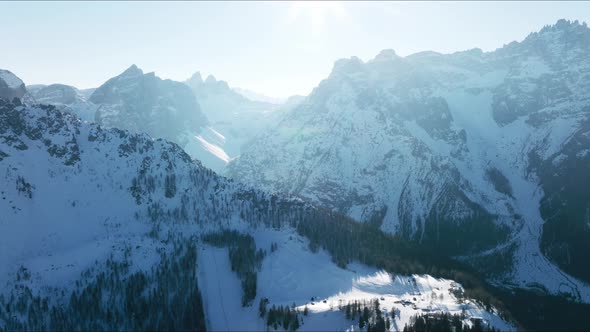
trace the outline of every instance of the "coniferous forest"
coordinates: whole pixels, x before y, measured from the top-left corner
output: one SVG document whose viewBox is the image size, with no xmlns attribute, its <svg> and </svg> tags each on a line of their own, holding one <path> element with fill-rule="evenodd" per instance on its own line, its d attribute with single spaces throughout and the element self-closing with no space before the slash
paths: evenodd
<svg viewBox="0 0 590 332">
<path fill-rule="evenodd" d="M 302 323 L 301 321 L 301 313 L 296 309 L 294 304 L 292 307 L 279 305 L 279 306 L 272 305 L 267 311 L 266 307 L 268 304 L 268 299 L 264 298 L 260 300 L 259 307 L 259 313 L 261 318 L 266 319 L 266 326 L 275 330 L 296 331 Z"/>
<path fill-rule="evenodd" d="M 143 331 L 164 330 L 206 330 L 202 298 L 198 287 L 196 270 L 197 266 L 197 248 L 196 237 L 188 239 L 171 239 L 174 250 L 170 253 L 160 251 L 160 263 L 148 271 L 132 271 L 131 247 L 126 247 L 122 259 L 109 258 L 103 266 L 98 264 L 82 273 L 81 282 L 77 282 L 75 290 L 69 295 L 62 291 L 56 296 L 38 296 L 26 285 L 30 274 L 23 267 L 18 274 L 18 283 L 8 299 L 0 297 L 0 319 L 6 322 L 5 331 L 72 331 L 84 330 L 88 331 L 109 330 Z"/>
<path fill-rule="evenodd" d="M 489 327 L 482 319 L 471 319 L 471 325 L 466 324 L 463 320 L 465 318 L 458 314 L 440 313 L 427 314 L 417 315 L 411 318 L 410 323 L 405 325 L 402 332 L 482 332 L 500 332 L 493 327 Z"/>
</svg>

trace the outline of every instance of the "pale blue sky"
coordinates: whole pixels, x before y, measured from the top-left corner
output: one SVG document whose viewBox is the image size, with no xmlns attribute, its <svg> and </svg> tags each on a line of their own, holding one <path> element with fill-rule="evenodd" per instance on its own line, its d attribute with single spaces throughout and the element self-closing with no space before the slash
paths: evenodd
<svg viewBox="0 0 590 332">
<path fill-rule="evenodd" d="M 513 40 L 522 40 L 529 33 L 563 18 L 590 22 L 590 2 L 342 2 L 317 3 L 267 2 L 0 2 L 0 46 L 0 67 L 14 72 L 28 84 L 41 83 L 64 83 L 83 88 L 96 87 L 134 63 L 145 71 L 155 71 L 158 76 L 182 81 L 196 71 L 225 80 L 231 85 L 278 97 L 307 93 L 329 74 L 335 60 L 356 55 L 365 61 L 373 58 L 381 49 L 392 48 L 402 56 L 429 49 L 446 53 L 478 47 L 486 51 L 495 49 Z"/>
</svg>

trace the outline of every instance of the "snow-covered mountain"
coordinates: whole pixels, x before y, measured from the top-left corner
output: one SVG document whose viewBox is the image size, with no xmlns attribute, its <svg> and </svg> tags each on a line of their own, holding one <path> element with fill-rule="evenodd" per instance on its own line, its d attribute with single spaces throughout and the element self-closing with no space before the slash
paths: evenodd
<svg viewBox="0 0 590 332">
<path fill-rule="evenodd" d="M 590 285 L 566 274 L 564 270 L 590 282 L 590 273 L 585 263 L 590 235 L 587 167 L 589 162 L 590 86 L 590 30 L 585 24 L 561 20 L 518 42 L 513 42 L 491 53 L 476 49 L 450 54 L 426 52 L 400 57 L 392 50 L 386 50 L 366 63 L 355 57 L 337 61 L 330 75 L 299 105 L 286 114 L 277 127 L 256 138 L 228 168 L 230 177 L 274 191 L 295 194 L 362 221 L 374 223 L 386 232 L 398 234 L 429 247 L 470 262 L 499 283 L 543 289 L 555 294 L 568 294 L 575 298 L 590 302 Z"/>
<path fill-rule="evenodd" d="M 53 105 L 60 109 L 76 114 L 79 117 L 84 121 L 94 121 L 96 111 L 98 106 L 88 101 L 86 96 L 78 89 L 72 86 L 61 84 L 53 84 L 49 85 L 37 85 L 27 86 L 27 90 L 32 97 L 33 100 L 37 103 Z"/>
<path fill-rule="evenodd" d="M 207 124 L 207 119 L 202 113 L 198 104 L 189 88 L 184 84 L 169 80 L 162 80 L 153 73 L 144 74 L 137 66 L 133 65 L 119 75 L 110 79 L 94 91 L 88 101 L 101 106 L 96 110 L 95 121 L 102 126 L 126 129 L 136 133 L 145 132 L 156 138 L 165 138 L 184 146 L 191 140 L 193 135 L 200 132 Z"/>
<path fill-rule="evenodd" d="M 28 89 L 33 95 L 38 103 L 47 104 L 59 104 L 68 105 L 81 102 L 85 102 L 86 98 L 81 94 L 79 90 L 72 86 L 61 84 L 52 84 L 47 86 L 38 86 L 39 88 L 34 90 L 34 93 L 29 87 Z"/>
<path fill-rule="evenodd" d="M 193 91 L 203 112 L 209 120 L 209 126 L 189 144 L 184 148 L 187 152 L 203 162 L 207 166 L 219 173 L 223 173 L 227 164 L 234 158 L 240 155 L 242 147 L 256 135 L 278 122 L 282 113 L 290 108 L 292 104 L 283 105 L 261 101 L 252 100 L 235 91 L 224 81 L 218 80 L 210 74 L 204 81 L 198 72 L 185 82 Z"/>
<path fill-rule="evenodd" d="M 254 303 L 300 308 L 301 330 L 356 329 L 356 321 L 351 321 L 342 308 L 353 301 L 374 304 L 376 299 L 385 312 L 377 314 L 392 321 L 392 329 L 398 330 L 412 319 L 415 314 L 425 312 L 447 312 L 466 315 L 461 318 L 467 326 L 482 321 L 501 330 L 514 329 L 514 325 L 500 318 L 495 310 L 465 297 L 462 286 L 450 280 L 433 278 L 427 275 L 392 275 L 356 262 L 339 267 L 324 250 L 315 249 L 298 226 L 315 227 L 314 218 L 331 224 L 338 223 L 334 216 L 297 199 L 265 194 L 217 175 L 191 158 L 176 144 L 119 129 L 106 129 L 94 123 L 82 122 L 78 118 L 51 105 L 23 105 L 0 99 L 0 211 L 0 327 L 10 330 L 85 329 L 170 328 L 177 329 L 193 325 L 196 313 L 189 310 L 202 298 L 207 328 L 213 330 L 232 328 L 255 330 L 267 329 L 257 305 L 242 307 L 240 303 L 240 288 L 245 286 L 236 275 L 228 251 L 199 241 L 200 234 L 227 229 L 238 229 L 254 239 L 255 247 L 270 251 L 262 257 Z"/>
</svg>

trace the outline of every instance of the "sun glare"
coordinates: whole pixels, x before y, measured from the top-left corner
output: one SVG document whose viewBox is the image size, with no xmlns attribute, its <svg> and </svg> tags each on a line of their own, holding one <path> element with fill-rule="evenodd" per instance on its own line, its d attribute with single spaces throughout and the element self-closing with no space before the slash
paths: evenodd
<svg viewBox="0 0 590 332">
<path fill-rule="evenodd" d="M 342 17 L 345 13 L 343 6 L 339 2 L 329 1 L 294 1 L 289 10 L 289 23 L 293 23 L 298 21 L 301 19 L 305 19 L 309 20 L 313 29 L 316 30 L 320 29 L 325 23 L 328 16 L 333 16 Z"/>
</svg>

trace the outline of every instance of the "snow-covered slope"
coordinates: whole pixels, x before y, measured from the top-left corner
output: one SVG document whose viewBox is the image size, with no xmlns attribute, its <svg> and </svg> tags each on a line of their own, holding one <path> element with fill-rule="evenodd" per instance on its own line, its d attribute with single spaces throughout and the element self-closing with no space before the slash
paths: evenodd
<svg viewBox="0 0 590 332">
<path fill-rule="evenodd" d="M 133 135 L 117 129 L 105 130 L 94 124 L 85 124 L 71 114 L 58 112 L 54 106 L 17 107 L 3 103 L 0 115 L 0 153 L 2 192 L 0 225 L 1 233 L 0 249 L 2 253 L 1 276 L 3 282 L 21 261 L 28 259 L 68 252 L 77 248 L 83 248 L 113 232 L 119 227 L 126 229 L 129 221 L 134 232 L 148 226 L 132 224 L 134 220 L 157 220 L 168 216 L 180 222 L 189 218 L 194 222 L 209 216 L 213 207 L 208 196 L 216 192 L 212 187 L 224 185 L 210 178 L 212 173 L 193 161 L 176 145 L 160 140 L 155 141 L 146 135 Z"/>
<path fill-rule="evenodd" d="M 547 165 L 558 165 L 567 158 L 571 165 L 587 157 L 588 141 L 579 139 L 565 157 L 559 152 L 575 137 L 584 135 L 589 120 L 590 100 L 588 93 L 590 82 L 590 29 L 584 24 L 562 20 L 530 35 L 522 43 L 514 42 L 488 54 L 477 49 L 446 55 L 428 51 L 400 58 L 391 50 L 382 51 L 375 59 L 364 63 L 358 58 L 337 60 L 331 74 L 297 107 L 287 113 L 277 127 L 256 138 L 228 168 L 230 177 L 272 190 L 301 196 L 359 220 L 375 223 L 387 232 L 395 233 L 468 261 L 503 284 L 544 289 L 555 294 L 568 294 L 575 298 L 590 302 L 590 286 L 564 273 L 555 263 L 565 268 L 578 265 L 576 275 L 590 279 L 579 266 L 586 266 L 581 256 L 567 255 L 568 249 L 588 253 L 587 240 L 573 244 L 570 224 L 576 225 L 577 237 L 589 239 L 590 229 L 586 226 L 590 199 L 586 198 L 571 204 L 579 211 L 577 219 L 551 221 L 560 232 L 547 241 L 556 254 L 547 259 L 540 244 L 552 210 L 571 200 L 557 198 L 547 190 L 553 174 Z M 569 193 L 584 192 L 589 182 L 570 183 Z M 552 190 L 565 194 L 555 183 Z"/>
<path fill-rule="evenodd" d="M 302 320 L 307 329 L 348 327 L 343 313 L 331 312 L 328 304 L 337 298 L 363 299 L 375 296 L 384 296 L 383 304 L 388 306 L 397 299 L 408 299 L 408 287 L 403 285 L 415 280 L 412 290 L 422 292 L 425 296 L 438 287 L 445 300 L 435 300 L 431 305 L 435 310 L 456 311 L 465 308 L 469 317 L 484 317 L 494 326 L 504 329 L 513 325 L 498 318 L 497 314 L 482 309 L 482 305 L 466 302 L 460 306 L 447 292 L 452 282 L 448 280 L 435 280 L 427 276 L 389 277 L 379 271 L 353 262 L 346 270 L 336 266 L 325 252 L 312 253 L 306 240 L 295 233 L 293 226 L 316 211 L 314 207 L 297 199 L 269 195 L 218 176 L 192 159 L 177 144 L 117 129 L 103 129 L 97 124 L 85 122 L 50 105 L 23 106 L 0 99 L 0 301 L 11 304 L 0 306 L 0 326 L 47 329 L 47 324 L 69 322 L 56 316 L 52 308 L 51 315 L 31 309 L 28 313 L 18 302 L 30 292 L 39 298 L 31 300 L 31 307 L 71 305 L 84 296 L 92 296 L 98 290 L 138 273 L 153 275 L 158 268 L 157 280 L 175 275 L 179 265 L 167 265 L 165 257 L 187 245 L 178 238 L 193 243 L 198 240 L 190 237 L 223 228 L 236 228 L 255 237 L 257 247 L 267 250 L 272 242 L 278 246 L 264 261 L 259 275 L 257 300 L 266 296 L 272 303 L 305 306 L 308 296 L 326 297 L 326 305 L 310 308 L 310 315 Z M 208 329 L 228 327 L 228 317 L 242 323 L 240 330 L 264 325 L 254 307 L 241 308 L 238 280 L 228 266 L 226 251 L 199 244 L 198 279 L 203 295 Z M 416 299 L 416 308 L 403 308 L 399 322 L 407 320 L 410 314 L 422 310 L 429 300 Z M 80 285 L 90 284 L 90 295 L 80 292 Z M 131 325 L 117 325 L 118 320 L 106 322 L 121 329 Z M 176 292 L 171 284 L 167 284 L 168 295 Z M 99 325 L 82 325 L 83 329 L 96 329 Z M 19 318 L 33 325 L 18 325 Z M 131 294 L 132 289 L 125 289 L 122 293 Z M 74 318 L 72 324 L 84 324 Z M 158 317 L 147 317 L 151 322 Z"/>
<path fill-rule="evenodd" d="M 219 173 L 224 173 L 226 166 L 230 160 L 240 155 L 242 147 L 257 134 L 266 130 L 278 121 L 280 117 L 291 105 L 281 105 L 267 102 L 251 100 L 231 89 L 225 81 L 217 80 L 211 75 L 204 80 L 198 72 L 185 82 L 193 91 L 203 112 L 209 120 L 209 126 L 200 135 L 194 136 L 192 141 L 188 143 L 185 149 L 188 153 L 200 160 L 207 166 Z"/>
</svg>

